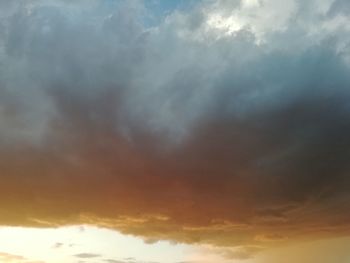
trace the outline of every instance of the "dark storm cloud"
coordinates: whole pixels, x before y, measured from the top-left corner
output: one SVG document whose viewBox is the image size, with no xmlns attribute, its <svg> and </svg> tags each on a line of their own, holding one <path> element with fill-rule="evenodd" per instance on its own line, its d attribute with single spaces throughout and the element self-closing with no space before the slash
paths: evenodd
<svg viewBox="0 0 350 263">
<path fill-rule="evenodd" d="M 248 257 L 249 246 L 257 247 L 291 239 L 343 235 L 349 232 L 349 205 L 350 109 L 348 29 L 342 24 L 338 27 L 327 13 L 338 5 L 338 0 L 321 13 L 308 5 L 311 19 L 306 19 L 302 3 L 290 0 L 282 9 L 276 1 L 262 1 L 258 7 L 247 7 L 238 1 L 235 5 L 226 1 L 203 1 L 189 11 L 178 11 L 170 14 L 153 27 L 147 27 L 144 22 L 150 12 L 138 1 L 81 1 L 72 3 L 58 1 L 0 2 L 12 12 L 0 12 L 0 129 L 1 205 L 0 222 L 4 224 L 27 225 L 90 223 L 116 228 L 124 232 L 144 236 L 146 240 L 169 239 L 186 242 L 199 242 L 227 246 L 247 246 L 237 257 Z M 236 23 L 244 26 L 229 34 L 219 26 L 208 22 L 222 10 L 223 18 L 238 13 Z M 282 10 L 277 23 L 265 18 L 276 13 L 275 5 Z M 261 19 L 261 27 L 254 27 L 249 19 Z M 260 11 L 266 16 L 255 16 L 251 13 Z"/>
<path fill-rule="evenodd" d="M 348 1 L 344 0 L 336 0 L 332 5 L 328 13 L 331 16 L 338 15 L 336 14 L 341 14 L 347 16 L 349 16 L 350 12 L 350 5 Z"/>
</svg>

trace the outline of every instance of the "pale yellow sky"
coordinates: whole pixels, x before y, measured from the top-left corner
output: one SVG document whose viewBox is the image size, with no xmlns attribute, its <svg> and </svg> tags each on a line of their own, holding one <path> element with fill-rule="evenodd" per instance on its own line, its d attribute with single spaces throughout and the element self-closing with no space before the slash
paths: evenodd
<svg viewBox="0 0 350 263">
<path fill-rule="evenodd" d="M 203 246 L 195 246 L 180 244 L 176 244 L 165 241 L 161 241 L 151 244 L 145 243 L 142 239 L 128 235 L 124 235 L 115 231 L 84 225 L 67 227 L 42 229 L 34 228 L 12 227 L 0 227 L 0 262 L 34 262 L 57 263 L 94 262 L 129 262 L 153 262 L 166 263 L 189 262 L 234 262 L 223 258 Z"/>
</svg>

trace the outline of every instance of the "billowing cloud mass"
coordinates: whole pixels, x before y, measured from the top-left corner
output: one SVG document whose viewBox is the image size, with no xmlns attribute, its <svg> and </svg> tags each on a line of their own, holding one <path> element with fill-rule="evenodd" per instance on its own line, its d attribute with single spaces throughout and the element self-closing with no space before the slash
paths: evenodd
<svg viewBox="0 0 350 263">
<path fill-rule="evenodd" d="M 192 3 L 185 9 L 174 10 L 155 19 L 147 1 L 111 1 L 20 0 L 16 1 L 0 1 L 0 221 L 2 225 L 48 226 L 81 223 L 90 223 L 142 236 L 149 242 L 165 239 L 181 242 L 210 244 L 218 246 L 243 248 L 235 257 L 244 257 L 277 243 L 350 235 L 350 163 L 350 67 L 350 28 L 349 3 L 341 0 L 284 1 L 272 0 L 205 0 Z"/>
</svg>

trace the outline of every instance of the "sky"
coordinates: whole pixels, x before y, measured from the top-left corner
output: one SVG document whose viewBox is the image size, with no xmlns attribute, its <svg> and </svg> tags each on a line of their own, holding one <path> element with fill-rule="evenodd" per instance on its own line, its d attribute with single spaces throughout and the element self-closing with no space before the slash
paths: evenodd
<svg viewBox="0 0 350 263">
<path fill-rule="evenodd" d="M 0 260 L 7 262 L 75 263 L 79 262 L 234 263 L 277 263 L 281 262 L 320 263 L 349 262 L 350 228 L 350 137 L 350 5 L 348 0 L 168 0 L 0 0 Z"/>
<path fill-rule="evenodd" d="M 0 253 L 0 261 L 2 256 L 10 259 L 12 256 L 14 262 L 20 259 L 20 262 L 55 262 L 59 263 L 70 262 L 98 262 L 117 263 L 153 262 L 157 261 L 166 262 L 179 262 L 194 255 L 195 251 L 184 245 L 171 245 L 165 242 L 159 242 L 156 244 L 147 244 L 142 240 L 135 237 L 125 235 L 106 229 L 102 229 L 90 226 L 83 225 L 79 226 L 71 226 L 67 227 L 42 229 L 17 227 L 4 227 L 0 229 L 1 239 L 1 249 L 7 251 L 7 253 Z M 35 238 L 33 243 L 33 235 Z"/>
</svg>

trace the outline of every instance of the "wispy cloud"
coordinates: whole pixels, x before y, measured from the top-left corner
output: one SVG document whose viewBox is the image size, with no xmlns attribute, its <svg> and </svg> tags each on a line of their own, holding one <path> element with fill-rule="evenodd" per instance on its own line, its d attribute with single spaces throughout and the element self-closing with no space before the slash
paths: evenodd
<svg viewBox="0 0 350 263">
<path fill-rule="evenodd" d="M 87 259 L 92 258 L 97 258 L 102 256 L 100 254 L 90 253 L 84 252 L 86 253 L 83 253 L 75 254 L 74 257 Z"/>
<path fill-rule="evenodd" d="M 46 263 L 42 261 L 32 260 L 27 258 L 19 255 L 16 255 L 8 253 L 0 252 L 0 258 L 1 262 L 12 263 L 10 262 L 17 263 Z"/>
</svg>

